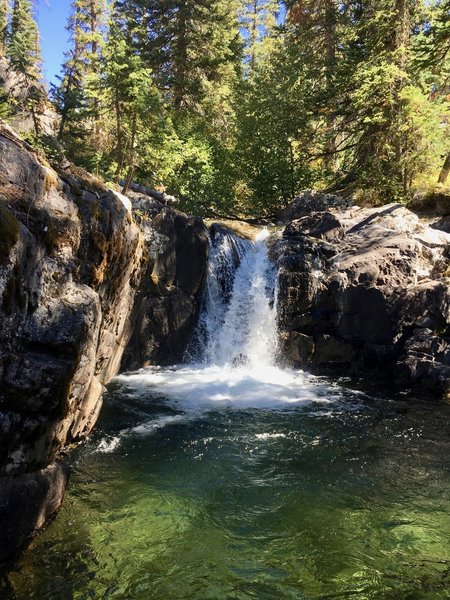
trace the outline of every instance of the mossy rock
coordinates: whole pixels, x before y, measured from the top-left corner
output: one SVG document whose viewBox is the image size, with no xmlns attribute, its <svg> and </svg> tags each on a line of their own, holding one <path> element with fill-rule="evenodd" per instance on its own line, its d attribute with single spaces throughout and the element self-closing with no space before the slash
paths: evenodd
<svg viewBox="0 0 450 600">
<path fill-rule="evenodd" d="M 19 238 L 20 226 L 18 221 L 9 209 L 0 205 L 0 265 L 5 265 L 9 257 L 11 249 L 17 242 Z"/>
</svg>

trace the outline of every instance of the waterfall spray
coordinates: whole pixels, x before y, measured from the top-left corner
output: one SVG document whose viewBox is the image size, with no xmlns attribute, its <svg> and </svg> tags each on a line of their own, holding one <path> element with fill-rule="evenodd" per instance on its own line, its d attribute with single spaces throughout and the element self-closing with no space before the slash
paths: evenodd
<svg viewBox="0 0 450 600">
<path fill-rule="evenodd" d="M 209 264 L 205 296 L 197 333 L 197 339 L 202 340 L 202 364 L 209 365 L 240 367 L 245 366 L 253 369 L 273 366 L 274 361 L 277 335 L 276 328 L 276 309 L 274 300 L 276 272 L 268 257 L 267 240 L 270 232 L 262 230 L 253 242 L 223 231 L 213 244 Z"/>
</svg>

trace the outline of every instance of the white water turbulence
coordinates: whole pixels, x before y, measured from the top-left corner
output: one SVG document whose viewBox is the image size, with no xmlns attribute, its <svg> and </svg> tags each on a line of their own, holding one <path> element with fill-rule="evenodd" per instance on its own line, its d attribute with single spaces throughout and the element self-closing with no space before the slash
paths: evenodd
<svg viewBox="0 0 450 600">
<path fill-rule="evenodd" d="M 169 368 L 149 367 L 136 372 L 119 376 L 117 380 L 126 386 L 128 394 L 143 402 L 164 398 L 165 404 L 177 413 L 174 418 L 163 415 L 120 433 L 117 439 L 107 440 L 99 451 L 114 451 L 122 436 L 150 434 L 171 422 L 195 419 L 205 411 L 221 408 L 279 410 L 295 409 L 300 406 L 318 403 L 322 405 L 336 402 L 343 395 L 339 387 L 302 372 L 280 368 L 277 363 L 276 269 L 269 259 L 268 242 L 270 236 L 267 230 L 261 230 L 254 240 L 244 239 L 220 229 L 212 240 L 205 293 L 197 330 L 185 364 Z"/>
<path fill-rule="evenodd" d="M 224 232 L 213 251 L 209 265 L 205 303 L 202 313 L 199 327 L 205 337 L 203 364 L 224 367 L 246 367 L 251 370 L 261 370 L 274 365 L 277 334 L 275 298 L 275 267 L 269 260 L 267 242 L 269 235 L 268 230 L 262 230 L 254 241 L 238 239 Z"/>
</svg>

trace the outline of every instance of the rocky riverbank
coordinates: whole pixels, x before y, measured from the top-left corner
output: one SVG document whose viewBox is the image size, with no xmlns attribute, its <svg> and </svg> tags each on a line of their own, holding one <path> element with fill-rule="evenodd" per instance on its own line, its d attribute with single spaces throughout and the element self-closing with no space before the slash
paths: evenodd
<svg viewBox="0 0 450 600">
<path fill-rule="evenodd" d="M 109 189 L 89 175 L 71 167 L 55 172 L 8 128 L 1 127 L 0 136 L 0 562 L 22 545 L 60 506 L 67 480 L 67 470 L 58 459 L 67 448 L 85 438 L 96 422 L 101 406 L 104 387 L 118 371 L 122 362 L 127 366 L 141 366 L 146 362 L 180 360 L 196 318 L 207 262 L 207 234 L 202 222 L 148 198 L 135 199 L 136 221 L 129 199 Z"/>
<path fill-rule="evenodd" d="M 402 205 L 394 204 L 373 209 L 352 207 L 348 201 L 332 196 L 310 194 L 298 200 L 280 216 L 287 224 L 277 248 L 279 271 L 279 324 L 283 349 L 288 360 L 293 365 L 318 373 L 337 376 L 349 375 L 365 380 L 372 378 L 394 383 L 401 389 L 437 398 L 450 396 L 450 234 L 428 226 Z"/>
</svg>

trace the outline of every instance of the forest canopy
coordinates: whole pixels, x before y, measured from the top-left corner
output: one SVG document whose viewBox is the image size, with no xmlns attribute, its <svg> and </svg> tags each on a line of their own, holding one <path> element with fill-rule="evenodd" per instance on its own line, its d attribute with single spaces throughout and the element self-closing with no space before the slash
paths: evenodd
<svg viewBox="0 0 450 600">
<path fill-rule="evenodd" d="M 50 91 L 51 100 L 60 116 L 58 138 L 70 160 L 122 186 L 134 181 L 179 197 L 185 209 L 201 214 L 270 215 L 291 201 L 303 188 L 314 188 L 351 195 L 363 202 L 374 204 L 408 199 L 417 190 L 446 185 L 450 169 L 450 0 L 366 0 L 342 2 L 331 0 L 114 0 L 73 0 L 67 27 L 70 45 L 62 66 L 59 81 Z M 31 0 L 0 0 L 0 55 L 7 56 L 12 66 L 31 82 L 42 79 L 39 34 Z"/>
</svg>

